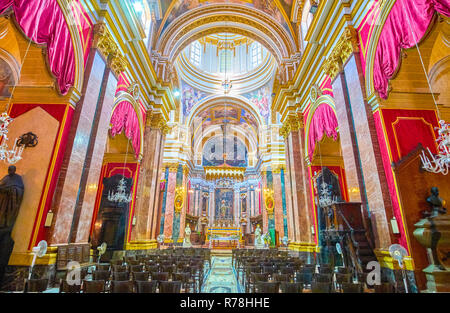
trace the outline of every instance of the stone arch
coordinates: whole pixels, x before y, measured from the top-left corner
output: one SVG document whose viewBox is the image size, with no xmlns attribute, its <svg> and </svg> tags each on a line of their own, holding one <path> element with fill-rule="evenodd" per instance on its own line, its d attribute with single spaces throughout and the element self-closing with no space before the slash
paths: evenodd
<svg viewBox="0 0 450 313">
<path fill-rule="evenodd" d="M 298 47 L 286 30 L 267 14 L 244 5 L 234 4 L 218 4 L 211 6 L 198 8 L 190 10 L 179 17 L 167 27 L 156 42 L 155 49 L 163 58 L 167 58 L 168 62 L 173 63 L 181 51 L 192 42 L 204 36 L 216 33 L 225 32 L 234 33 L 246 36 L 259 42 L 266 47 L 276 59 L 278 64 L 281 65 L 284 59 L 288 59 L 298 51 Z"/>
<path fill-rule="evenodd" d="M 309 136 L 311 123 L 313 119 L 315 113 L 319 106 L 323 105 L 321 104 L 326 104 L 331 108 L 335 115 L 336 115 L 336 109 L 334 100 L 331 96 L 327 95 L 322 95 L 321 97 L 317 98 L 315 102 L 311 105 L 307 118 L 305 126 L 305 158 L 307 158 L 310 162 L 309 157 L 310 153 L 309 149 L 310 143 Z"/>
</svg>

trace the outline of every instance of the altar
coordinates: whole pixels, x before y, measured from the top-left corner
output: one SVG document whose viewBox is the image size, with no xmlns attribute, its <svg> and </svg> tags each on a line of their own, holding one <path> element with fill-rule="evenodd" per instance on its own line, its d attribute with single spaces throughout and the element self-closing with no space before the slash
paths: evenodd
<svg viewBox="0 0 450 313">
<path fill-rule="evenodd" d="M 240 248 L 244 243 L 242 236 L 242 231 L 240 227 L 230 226 L 215 226 L 206 228 L 206 242 L 209 246 L 209 248 L 216 249 L 231 249 Z"/>
</svg>

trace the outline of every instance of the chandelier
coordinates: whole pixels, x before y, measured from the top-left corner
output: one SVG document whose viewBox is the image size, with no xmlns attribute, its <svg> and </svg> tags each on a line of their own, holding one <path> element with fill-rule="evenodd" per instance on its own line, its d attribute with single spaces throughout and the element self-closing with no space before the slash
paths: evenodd
<svg viewBox="0 0 450 313">
<path fill-rule="evenodd" d="M 328 188 L 329 186 L 328 184 L 323 181 L 321 185 L 321 188 L 319 198 L 319 206 L 322 207 L 330 206 L 331 205 L 337 203 L 337 199 L 336 196 L 332 197 L 331 198 L 331 193 Z"/>
<path fill-rule="evenodd" d="M 24 146 L 17 146 L 18 139 L 16 138 L 15 142 L 12 149 L 9 149 L 7 142 L 9 140 L 7 136 L 9 124 L 14 120 L 8 116 L 9 115 L 5 112 L 0 115 L 0 137 L 2 140 L 0 147 L 0 160 L 6 162 L 10 164 L 14 164 L 21 160 Z"/>
<path fill-rule="evenodd" d="M 111 191 L 108 192 L 108 200 L 112 202 L 124 203 L 128 203 L 131 202 L 132 198 L 131 193 L 127 195 L 126 192 L 126 184 L 124 176 L 119 182 L 116 192 L 111 193 Z"/>
<path fill-rule="evenodd" d="M 438 131 L 439 136 L 436 141 L 438 144 L 438 154 L 434 156 L 431 152 L 429 148 L 427 148 L 430 158 L 426 154 L 424 150 L 420 156 L 424 170 L 437 174 L 440 173 L 444 175 L 448 175 L 450 164 L 450 124 L 446 124 L 444 120 L 439 121 L 440 128 L 436 128 Z"/>
</svg>

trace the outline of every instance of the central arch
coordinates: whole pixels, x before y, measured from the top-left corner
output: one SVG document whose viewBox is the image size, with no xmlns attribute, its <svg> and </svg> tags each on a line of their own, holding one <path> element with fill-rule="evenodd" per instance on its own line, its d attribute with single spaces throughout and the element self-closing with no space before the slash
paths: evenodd
<svg viewBox="0 0 450 313">
<path fill-rule="evenodd" d="M 188 11 L 179 17 L 168 26 L 156 43 L 155 48 L 163 57 L 167 57 L 169 62 L 173 63 L 184 48 L 194 41 L 205 36 L 217 33 L 232 33 L 246 36 L 261 43 L 275 58 L 278 64 L 282 64 L 283 60 L 291 58 L 298 51 L 298 47 L 294 40 L 283 27 L 267 14 L 243 5 L 235 4 L 222 4 L 205 7 L 202 7 Z"/>
</svg>

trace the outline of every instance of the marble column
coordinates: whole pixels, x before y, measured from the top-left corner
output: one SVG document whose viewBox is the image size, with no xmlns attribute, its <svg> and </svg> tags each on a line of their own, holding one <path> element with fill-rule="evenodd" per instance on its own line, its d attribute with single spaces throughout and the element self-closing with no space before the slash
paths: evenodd
<svg viewBox="0 0 450 313">
<path fill-rule="evenodd" d="M 280 238 L 284 237 L 283 210 L 282 191 L 281 172 L 281 168 L 278 168 L 273 171 L 273 180 L 274 202 L 274 213 L 275 225 L 275 229 L 278 233 Z"/>
<path fill-rule="evenodd" d="M 215 218 L 215 195 L 214 188 L 210 188 L 209 191 L 209 196 L 208 209 L 208 213 L 209 217 L 210 225 L 213 225 Z"/>
<path fill-rule="evenodd" d="M 183 186 L 185 191 L 183 205 L 182 209 L 180 213 L 180 227 L 179 242 L 182 242 L 185 236 L 186 218 L 188 203 L 187 199 L 189 180 L 188 176 L 189 174 L 189 168 L 186 166 L 184 166 L 183 169 L 182 185 L 180 185 Z"/>
<path fill-rule="evenodd" d="M 234 196 L 233 215 L 234 223 L 236 223 L 236 225 L 240 225 L 241 209 L 240 188 L 234 188 Z"/>
<path fill-rule="evenodd" d="M 164 135 L 155 120 L 160 118 L 150 113 L 148 114 L 144 133 L 144 150 L 138 178 L 137 196 L 135 210 L 136 224 L 131 233 L 131 240 L 134 241 L 155 239 L 156 219 L 159 201 L 159 194 L 161 171 L 160 162 L 162 158 L 161 153 L 161 148 L 164 144 Z"/>
<path fill-rule="evenodd" d="M 296 125 L 289 134 L 287 138 L 287 156 L 289 167 L 288 171 L 289 175 L 290 185 L 288 188 L 292 196 L 292 213 L 293 218 L 292 225 L 294 232 L 293 238 L 298 242 L 309 243 L 313 242 L 311 230 L 312 221 L 311 217 L 313 213 L 310 199 L 311 195 L 310 184 L 308 178 L 308 166 L 305 159 L 305 139 L 304 130 L 301 121 L 297 116 L 292 117 L 295 121 Z"/>
<path fill-rule="evenodd" d="M 116 73 L 112 73 L 109 68 L 108 57 L 97 49 L 94 42 L 86 65 L 82 95 L 76 106 L 67 140 L 67 144 L 52 204 L 52 211 L 56 214 L 48 235 L 49 244 L 61 244 L 69 242 L 88 242 L 90 226 L 96 194 L 96 190 L 88 187 L 98 184 L 104 149 L 106 144 L 110 117 L 113 105 L 114 96 L 117 83 Z"/>
<path fill-rule="evenodd" d="M 176 187 L 177 173 L 178 169 L 178 165 L 170 165 L 169 168 L 169 174 L 168 179 L 166 183 L 166 202 L 164 218 L 164 235 L 166 240 L 170 240 L 172 237 L 173 228 L 174 210 L 175 191 Z"/>
</svg>

